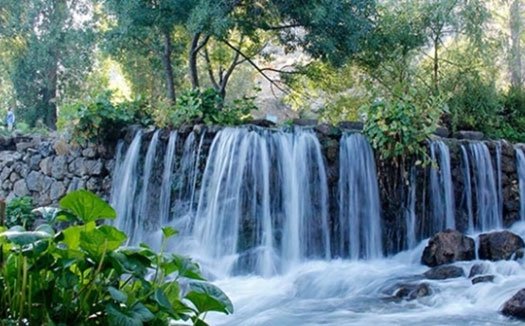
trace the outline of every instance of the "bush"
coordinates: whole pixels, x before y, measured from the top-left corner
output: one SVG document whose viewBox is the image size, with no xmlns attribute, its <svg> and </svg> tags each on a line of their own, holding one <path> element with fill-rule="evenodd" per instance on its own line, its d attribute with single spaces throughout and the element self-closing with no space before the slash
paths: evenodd
<svg viewBox="0 0 525 326">
<path fill-rule="evenodd" d="M 190 321 L 197 325 L 206 325 L 202 319 L 207 311 L 233 313 L 232 303 L 221 290 L 203 280 L 197 264 L 185 257 L 164 252 L 156 253 L 145 245 L 135 248 L 123 247 L 127 239 L 125 234 L 112 226 L 99 223 L 104 219 L 114 219 L 116 214 L 112 207 L 92 193 L 80 190 L 69 194 L 61 200 L 59 209 L 46 208 L 48 215 L 52 212 L 50 222 L 67 221 L 72 225 L 58 232 L 49 224 L 40 225 L 35 231 L 26 231 L 20 225 L 0 232 L 0 324 L 125 325 L 168 325 L 174 320 Z M 163 249 L 167 239 L 175 235 L 175 230 L 166 227 L 163 231 Z"/>
<path fill-rule="evenodd" d="M 220 125 L 237 125 L 245 122 L 251 119 L 251 111 L 256 109 L 253 97 L 245 97 L 234 100 L 232 104 L 226 105 L 217 91 L 211 88 L 202 91 L 198 90 L 192 90 L 181 94 L 177 100 L 176 108 L 170 112 L 170 124 L 174 127 L 178 127 L 185 124 L 190 124 L 198 122 L 203 122 L 209 125 L 215 124 Z"/>
<path fill-rule="evenodd" d="M 32 198 L 27 196 L 15 198 L 8 202 L 6 208 L 6 227 L 12 227 L 18 225 L 28 229 L 32 228 L 34 224 L 36 216 L 32 211 L 33 209 L 33 205 Z"/>
<path fill-rule="evenodd" d="M 152 123 L 150 112 L 151 110 L 146 103 L 140 98 L 133 101 L 125 102 L 117 104 L 113 104 L 110 99 L 110 93 L 106 92 L 87 102 L 79 102 L 72 104 L 64 110 L 69 113 L 73 126 L 73 137 L 80 142 L 90 141 L 101 142 L 112 141 L 119 137 L 121 129 L 129 125 L 138 124 L 145 126 Z"/>
<path fill-rule="evenodd" d="M 362 108 L 364 113 L 367 117 L 365 125 L 364 132 L 369 138 L 373 147 L 379 151 L 383 159 L 400 158 L 407 156 L 426 156 L 425 142 L 428 138 L 436 129 L 440 118 L 444 110 L 443 101 L 439 98 L 429 96 L 423 101 L 418 100 L 418 95 L 416 91 L 412 89 L 409 94 L 403 94 L 388 100 L 382 100 Z"/>
</svg>

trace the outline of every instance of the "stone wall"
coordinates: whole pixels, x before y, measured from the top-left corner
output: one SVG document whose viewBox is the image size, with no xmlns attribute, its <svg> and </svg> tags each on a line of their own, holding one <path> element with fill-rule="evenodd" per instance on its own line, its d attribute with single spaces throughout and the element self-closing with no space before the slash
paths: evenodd
<svg viewBox="0 0 525 326">
<path fill-rule="evenodd" d="M 0 197 L 8 201 L 14 197 L 27 196 L 33 197 L 35 205 L 42 206 L 56 204 L 61 197 L 67 192 L 81 188 L 86 188 L 102 196 L 107 199 L 110 193 L 111 181 L 110 173 L 113 169 L 114 163 L 114 145 L 103 146 L 92 144 L 85 146 L 74 145 L 63 139 L 48 138 L 37 136 L 15 136 L 13 137 L 0 139 Z"/>
</svg>

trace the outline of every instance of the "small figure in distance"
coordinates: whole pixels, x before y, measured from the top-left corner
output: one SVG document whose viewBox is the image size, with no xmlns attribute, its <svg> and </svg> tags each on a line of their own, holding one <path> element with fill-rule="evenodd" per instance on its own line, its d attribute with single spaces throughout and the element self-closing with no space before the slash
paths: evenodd
<svg viewBox="0 0 525 326">
<path fill-rule="evenodd" d="M 10 107 L 9 106 L 8 111 L 6 117 L 6 124 L 9 132 L 11 132 L 14 126 L 15 122 L 15 116 L 12 108 Z"/>
</svg>

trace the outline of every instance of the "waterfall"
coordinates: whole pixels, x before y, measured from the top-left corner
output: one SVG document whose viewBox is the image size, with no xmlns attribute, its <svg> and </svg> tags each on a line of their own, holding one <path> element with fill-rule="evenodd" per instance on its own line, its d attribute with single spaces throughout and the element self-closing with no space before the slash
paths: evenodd
<svg viewBox="0 0 525 326">
<path fill-rule="evenodd" d="M 501 140 L 496 143 L 496 167 L 497 189 L 497 194 L 498 214 L 498 218 L 501 222 L 503 219 L 503 199 L 502 176 L 502 142 Z"/>
<path fill-rule="evenodd" d="M 502 223 L 498 208 L 498 197 L 496 187 L 495 175 L 489 150 L 485 143 L 480 142 L 468 144 L 472 157 L 472 164 L 474 176 L 474 191 L 476 195 L 476 214 L 477 220 L 474 224 L 475 229 L 483 231 L 501 227 Z"/>
<path fill-rule="evenodd" d="M 519 183 L 520 201 L 520 219 L 525 222 L 525 156 L 524 152 L 522 148 L 515 146 L 515 150 L 517 161 L 516 160 Z"/>
<path fill-rule="evenodd" d="M 412 249 L 417 245 L 416 232 L 416 190 L 417 186 L 416 181 L 416 169 L 414 165 L 410 170 L 409 183 L 409 187 L 405 212 L 406 230 L 406 244 L 407 249 Z"/>
<path fill-rule="evenodd" d="M 134 210 L 134 215 L 132 219 L 133 227 L 133 232 L 129 236 L 128 242 L 132 243 L 137 243 L 142 240 L 144 224 L 144 221 L 148 221 L 150 216 L 153 212 L 148 200 L 153 197 L 149 188 L 154 162 L 156 156 L 159 134 L 159 130 L 156 130 L 153 135 L 147 150 L 143 169 L 142 186 L 138 203 L 137 209 Z"/>
<path fill-rule="evenodd" d="M 124 158 L 122 162 L 117 161 L 115 165 L 114 177 L 113 178 L 111 202 L 117 213 L 118 218 L 114 222 L 117 227 L 131 236 L 133 230 L 132 217 L 136 194 L 137 182 L 139 178 L 138 173 L 138 164 L 142 138 L 142 132 L 140 129 L 135 135 L 131 143 L 124 156 L 119 156 L 119 158 Z"/>
<path fill-rule="evenodd" d="M 470 166 L 470 162 L 466 146 L 461 144 L 462 158 L 462 166 L 464 186 L 463 199 L 465 200 L 467 212 L 468 224 L 468 232 L 471 233 L 474 231 L 474 224 L 473 209 L 472 196 L 471 177 Z"/>
<path fill-rule="evenodd" d="M 450 162 L 450 153 L 448 147 L 443 141 L 435 140 L 430 143 L 431 159 L 434 165 L 430 171 L 430 189 L 433 217 L 432 229 L 430 231 L 431 235 L 446 228 L 455 229 L 455 219 L 454 215 L 455 207 Z"/>
<path fill-rule="evenodd" d="M 250 271 L 266 276 L 294 267 L 297 263 L 308 257 L 330 258 L 330 245 L 327 207 L 328 191 L 324 165 L 318 140 L 313 132 L 299 129 L 292 132 L 271 132 L 263 130 L 236 129 L 226 128 L 217 134 L 212 144 L 202 179 L 202 184 L 193 233 L 194 238 L 199 239 L 205 243 L 204 250 L 207 256 L 216 259 L 224 259 L 223 264 L 231 263 L 225 269 L 232 269 L 242 272 Z"/>
<path fill-rule="evenodd" d="M 382 257 L 381 223 L 380 218 L 380 204 L 375 161 L 371 147 L 365 137 L 359 134 L 344 134 L 340 142 L 339 217 L 339 246 L 341 253 L 348 252 L 351 259 L 362 258 L 366 259 Z"/>
<path fill-rule="evenodd" d="M 178 136 L 177 132 L 173 131 L 170 134 L 166 151 L 164 158 L 161 191 L 159 208 L 160 220 L 162 225 L 166 225 L 169 221 L 170 217 L 171 199 L 173 176 L 173 169 L 175 157 L 176 148 L 176 144 Z"/>
</svg>

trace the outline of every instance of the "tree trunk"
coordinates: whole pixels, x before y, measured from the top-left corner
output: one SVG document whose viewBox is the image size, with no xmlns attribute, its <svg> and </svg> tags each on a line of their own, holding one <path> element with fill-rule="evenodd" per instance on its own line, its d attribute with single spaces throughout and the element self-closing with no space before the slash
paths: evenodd
<svg viewBox="0 0 525 326">
<path fill-rule="evenodd" d="M 439 38 L 437 35 L 434 40 L 434 46 L 433 67 L 433 80 L 434 94 L 437 95 L 439 91 Z"/>
<path fill-rule="evenodd" d="M 522 9 L 521 0 L 515 0 L 511 3 L 510 10 L 510 27 L 511 43 L 510 56 L 509 67 L 512 87 L 521 88 L 523 82 L 522 71 L 521 49 L 521 45 L 520 38 L 522 30 L 521 9 Z"/>
<path fill-rule="evenodd" d="M 171 60 L 172 49 L 171 38 L 170 32 L 167 30 L 163 32 L 163 42 L 164 46 L 162 56 L 162 61 L 164 68 L 166 83 L 167 99 L 173 104 L 175 104 L 176 100 L 173 72 Z"/>
<path fill-rule="evenodd" d="M 44 117 L 46 126 L 52 130 L 56 130 L 57 114 L 57 86 L 58 64 L 57 59 L 55 59 L 54 62 L 50 68 L 48 73 L 46 86 L 42 90 L 42 98 L 45 109 Z"/>
<path fill-rule="evenodd" d="M 189 52 L 189 72 L 191 84 L 193 89 L 197 89 L 200 87 L 199 83 L 197 63 L 197 56 L 199 49 L 199 41 L 201 34 L 202 33 L 195 33 L 192 38 L 191 45 Z"/>
</svg>

